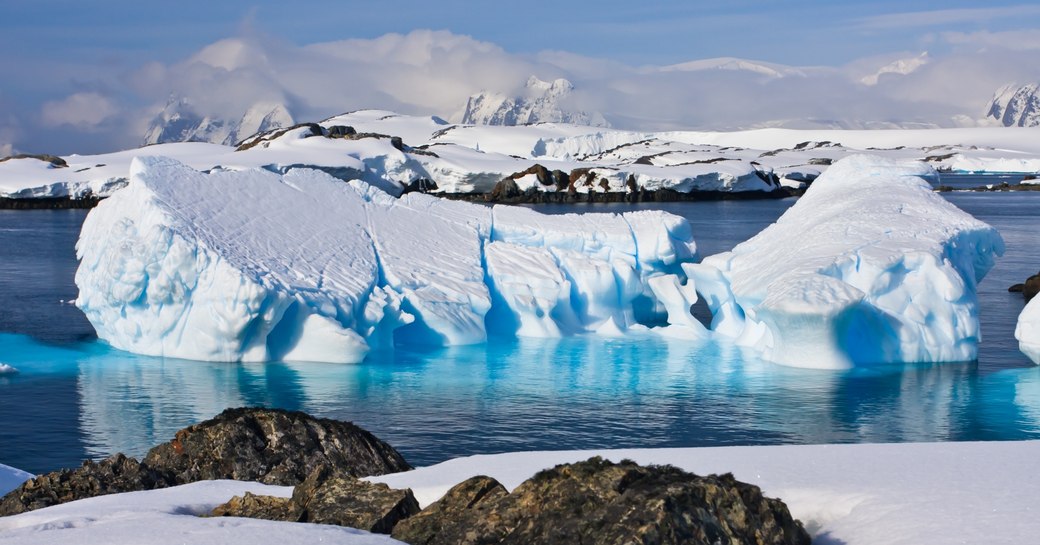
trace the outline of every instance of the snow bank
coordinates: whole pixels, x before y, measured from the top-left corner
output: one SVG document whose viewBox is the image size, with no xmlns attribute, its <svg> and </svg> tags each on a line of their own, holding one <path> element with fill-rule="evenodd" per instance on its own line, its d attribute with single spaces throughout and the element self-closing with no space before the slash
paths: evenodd
<svg viewBox="0 0 1040 545">
<path fill-rule="evenodd" d="M 907 165 L 875 157 L 852 156 L 835 164 L 811 186 L 810 190 L 774 224 L 729 252 L 708 257 L 702 263 L 682 265 L 715 314 L 713 329 L 759 350 L 767 360 L 799 367 L 838 368 L 874 363 L 969 361 L 976 358 L 979 330 L 976 286 L 1003 251 L 1003 241 L 994 229 L 970 216 L 935 194 L 923 178 L 931 169 L 921 164 Z"/>
<path fill-rule="evenodd" d="M 299 360 L 337 362 L 360 362 L 371 347 L 398 344 L 454 345 L 484 341 L 489 316 L 496 331 L 549 337 L 579 331 L 620 332 L 661 311 L 648 281 L 657 274 L 682 272 L 678 263 L 696 254 L 690 227 L 683 218 L 660 212 L 547 216 L 522 208 L 481 206 L 412 193 L 396 199 L 360 181 L 344 183 L 316 170 L 294 169 L 283 175 L 263 170 L 200 172 L 169 158 L 135 159 L 128 187 L 102 203 L 87 217 L 78 243 L 77 302 L 102 339 L 121 349 L 142 354 L 212 361 Z M 546 278 L 554 279 L 556 292 L 551 297 L 540 293 Z M 529 261 L 533 274 L 516 275 L 517 267 Z"/>
<path fill-rule="evenodd" d="M 21 485 L 25 481 L 33 477 L 33 475 L 18 469 L 0 463 L 0 497 Z"/>
<path fill-rule="evenodd" d="M 1034 297 L 1025 307 L 1019 316 L 1015 332 L 1015 336 L 1019 341 L 1020 350 L 1030 358 L 1035 364 L 1040 364 L 1040 297 Z"/>
<path fill-rule="evenodd" d="M 205 481 L 166 489 L 110 495 L 77 501 L 0 519 L 0 543 L 50 545 L 58 542 L 67 545 L 134 545 L 144 542 L 155 545 L 181 545 L 185 543 L 218 543 L 232 545 L 254 545 L 258 543 L 304 544 L 327 542 L 354 545 L 385 545 L 402 543 L 385 536 L 337 526 L 300 523 L 289 523 L 231 517 L 204 518 L 200 516 L 234 496 L 250 492 L 255 494 L 290 497 L 292 488 L 237 481 Z"/>
<path fill-rule="evenodd" d="M 511 490 L 541 469 L 600 455 L 616 462 L 628 458 L 642 464 L 671 464 L 698 474 L 732 472 L 737 479 L 760 486 L 767 496 L 781 498 L 812 535 L 815 543 L 842 543 L 848 545 L 944 545 L 952 543 L 987 543 L 1016 544 L 1033 542 L 1040 529 L 1040 521 L 1032 511 L 1040 497 L 1040 479 L 1035 470 L 1035 460 L 1040 454 L 1040 441 L 1021 442 L 881 444 L 606 450 L 594 451 L 524 452 L 461 458 L 408 472 L 368 479 L 395 487 L 410 487 L 423 507 L 434 501 L 460 481 L 479 474 L 494 477 Z"/>
</svg>

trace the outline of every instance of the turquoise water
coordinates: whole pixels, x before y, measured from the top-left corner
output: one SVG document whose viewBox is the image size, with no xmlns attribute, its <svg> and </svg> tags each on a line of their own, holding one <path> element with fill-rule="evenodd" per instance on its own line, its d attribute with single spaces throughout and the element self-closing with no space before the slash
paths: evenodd
<svg viewBox="0 0 1040 545">
<path fill-rule="evenodd" d="M 967 194 L 949 196 L 952 201 L 1002 230 L 1009 252 L 980 287 L 984 341 L 978 362 L 919 366 L 901 366 L 837 372 L 792 369 L 762 362 L 754 354 L 726 344 L 666 340 L 650 335 L 613 339 L 578 337 L 552 341 L 494 339 L 486 345 L 422 351 L 399 350 L 373 354 L 360 365 L 281 363 L 259 364 L 218 364 L 135 356 L 110 349 L 94 339 L 91 328 L 76 308 L 59 301 L 75 298 L 73 249 L 83 211 L 0 211 L 0 361 L 20 369 L 18 374 L 0 376 L 0 462 L 35 472 L 76 465 L 85 457 L 100 457 L 116 451 L 139 455 L 152 445 L 169 439 L 178 428 L 211 416 L 228 406 L 263 405 L 294 409 L 357 422 L 400 449 L 413 464 L 424 465 L 460 455 L 534 449 L 843 442 L 999 440 L 1040 438 L 1040 371 L 1019 354 L 1011 333 L 1023 300 L 1005 289 L 1040 268 L 1040 240 L 1034 235 L 1040 223 L 1040 194 Z M 726 249 L 772 222 L 792 201 L 657 204 L 691 219 L 703 256 Z M 544 207 L 547 212 L 615 210 L 628 205 Z"/>
</svg>

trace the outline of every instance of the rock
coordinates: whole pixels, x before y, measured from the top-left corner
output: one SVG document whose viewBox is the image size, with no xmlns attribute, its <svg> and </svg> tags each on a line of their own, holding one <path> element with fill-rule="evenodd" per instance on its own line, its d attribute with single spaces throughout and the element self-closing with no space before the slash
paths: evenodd
<svg viewBox="0 0 1040 545">
<path fill-rule="evenodd" d="M 506 495 L 497 494 L 493 483 L 468 481 L 428 508 L 413 521 L 407 521 L 398 526 L 392 536 L 414 545 L 523 543 L 531 545 L 566 543 L 581 543 L 585 545 L 632 543 L 651 544 L 729 543 L 778 544 L 807 544 L 811 541 L 801 524 L 792 518 L 786 506 L 780 500 L 764 498 L 757 487 L 736 481 L 731 475 L 700 477 L 669 466 L 642 467 L 628 460 L 615 464 L 597 457 L 584 462 L 562 465 L 539 473 Z M 466 490 L 489 489 L 483 496 Z"/>
<path fill-rule="evenodd" d="M 402 138 L 394 135 L 391 139 L 391 145 L 396 149 L 403 152 L 408 150 L 403 142 Z"/>
<path fill-rule="evenodd" d="M 301 412 L 259 408 L 226 409 L 215 418 L 178 431 L 173 440 L 150 450 L 143 461 L 148 466 L 173 475 L 179 484 L 211 479 L 228 479 L 257 481 L 268 484 L 293 485 L 300 483 L 318 466 L 329 466 L 342 473 L 353 476 L 379 475 L 412 469 L 397 451 L 368 432 L 350 423 L 313 417 Z"/>
<path fill-rule="evenodd" d="M 496 184 L 492 190 L 487 196 L 487 200 L 492 202 L 514 198 L 518 197 L 522 195 L 521 191 L 513 178 L 507 177 Z"/>
<path fill-rule="evenodd" d="M 41 475 L 29 480 L 0 499 L 0 516 L 7 516 L 81 499 L 116 493 L 156 489 L 174 485 L 172 476 L 148 467 L 135 459 L 117 453 L 99 462 L 87 461 L 78 469 L 66 469 Z"/>
<path fill-rule="evenodd" d="M 1040 292 L 1040 273 L 1030 276 L 1024 283 L 1022 292 L 1024 297 L 1027 302 L 1029 301 Z"/>
<path fill-rule="evenodd" d="M 0 162 L 3 162 L 14 159 L 28 159 L 26 158 L 36 159 L 50 164 L 50 168 L 65 168 L 69 166 L 63 158 L 49 154 L 26 154 L 22 153 L 0 158 Z"/>
<path fill-rule="evenodd" d="M 432 179 L 421 177 L 413 180 L 403 188 L 402 194 L 413 192 L 427 193 L 438 189 L 438 185 Z"/>
<path fill-rule="evenodd" d="M 352 126 L 334 125 L 327 128 L 329 138 L 345 138 L 357 134 L 357 132 Z"/>
<path fill-rule="evenodd" d="M 1022 283 L 1018 283 L 1013 285 L 1008 288 L 1008 292 L 1017 293 L 1022 293 L 1024 290 L 1024 286 L 1026 286 Z"/>
<path fill-rule="evenodd" d="M 432 504 L 420 513 L 398 523 L 393 529 L 392 537 L 406 543 L 419 544 L 428 543 L 442 533 L 446 524 L 468 511 L 500 499 L 508 495 L 508 491 L 495 479 L 485 476 L 478 476 L 469 479 L 453 487 L 438 501 Z"/>
<path fill-rule="evenodd" d="M 335 472 L 327 467 L 319 467 L 306 480 L 295 488 L 291 501 L 298 521 L 323 524 L 330 524 L 355 528 L 377 533 L 389 534 L 398 522 L 419 512 L 421 508 L 410 490 L 395 490 L 382 483 L 370 483 L 345 474 Z"/>
<path fill-rule="evenodd" d="M 257 495 L 247 492 L 242 496 L 236 496 L 227 502 L 218 506 L 212 511 L 210 516 L 218 517 L 227 516 L 293 522 L 298 522 L 291 498 Z"/>
</svg>

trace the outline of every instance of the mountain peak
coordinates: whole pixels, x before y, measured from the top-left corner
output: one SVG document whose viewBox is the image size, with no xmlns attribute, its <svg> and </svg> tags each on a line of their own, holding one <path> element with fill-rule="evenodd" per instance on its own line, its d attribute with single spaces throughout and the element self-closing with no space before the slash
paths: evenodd
<svg viewBox="0 0 1040 545">
<path fill-rule="evenodd" d="M 262 101 L 252 104 L 239 120 L 231 121 L 198 113 L 192 102 L 188 98 L 171 96 L 164 108 L 155 116 L 144 138 L 144 145 L 175 142 L 206 142 L 233 145 L 256 133 L 291 125 L 295 122 L 287 109 L 282 103 Z"/>
<path fill-rule="evenodd" d="M 1023 127 L 1040 126 L 1040 83 L 1030 83 L 1023 85 L 1010 83 L 1001 87 L 994 95 L 987 112 L 987 117 L 998 121 L 1005 126 L 1016 126 Z"/>
<path fill-rule="evenodd" d="M 521 96 L 509 97 L 503 94 L 484 91 L 469 97 L 461 120 L 462 124 L 493 125 L 526 125 L 544 122 L 551 122 L 608 127 L 610 125 L 603 116 L 597 112 L 576 111 L 565 109 L 564 103 L 575 88 L 570 81 L 560 78 L 550 82 L 544 81 L 532 75 L 528 79 Z"/>
</svg>

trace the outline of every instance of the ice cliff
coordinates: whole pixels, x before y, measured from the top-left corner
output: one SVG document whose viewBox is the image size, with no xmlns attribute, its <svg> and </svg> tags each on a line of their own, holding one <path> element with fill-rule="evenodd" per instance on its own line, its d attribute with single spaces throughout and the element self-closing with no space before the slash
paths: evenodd
<svg viewBox="0 0 1040 545">
<path fill-rule="evenodd" d="M 1020 314 L 1015 332 L 1015 336 L 1019 342 L 1020 350 L 1030 358 L 1035 364 L 1040 364 L 1040 297 L 1034 297 L 1026 306 Z"/>
<path fill-rule="evenodd" d="M 686 220 L 661 212 L 545 216 L 526 209 L 474 205 L 413 193 L 397 199 L 361 182 L 345 183 L 317 170 L 295 169 L 281 175 L 260 169 L 203 173 L 168 158 L 134 159 L 128 186 L 100 204 L 86 219 L 78 244 L 77 303 L 103 339 L 118 348 L 142 354 L 214 361 L 300 360 L 338 362 L 360 362 L 371 348 L 399 344 L 451 345 L 484 341 L 489 326 L 497 332 L 546 337 L 581 331 L 621 332 L 663 312 L 648 283 L 651 276 L 680 273 L 679 264 L 695 257 L 692 233 Z"/>
<path fill-rule="evenodd" d="M 919 164 L 909 165 L 874 157 L 852 156 L 833 165 L 774 225 L 728 252 L 707 257 L 702 263 L 681 265 L 698 292 L 704 295 L 714 315 L 713 331 L 759 350 L 765 359 L 795 367 L 838 368 L 877 363 L 967 361 L 976 359 L 979 330 L 976 286 L 1003 251 L 1003 242 L 996 230 L 968 215 L 935 193 L 922 176 L 930 175 L 930 167 Z"/>
</svg>

